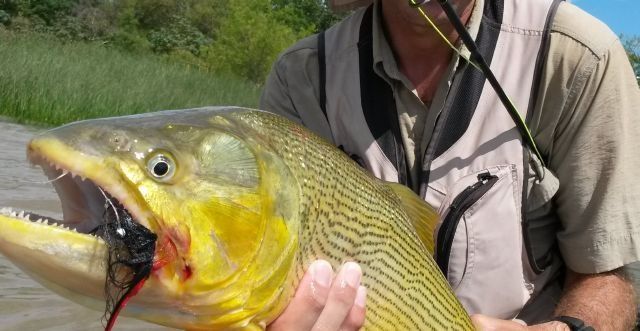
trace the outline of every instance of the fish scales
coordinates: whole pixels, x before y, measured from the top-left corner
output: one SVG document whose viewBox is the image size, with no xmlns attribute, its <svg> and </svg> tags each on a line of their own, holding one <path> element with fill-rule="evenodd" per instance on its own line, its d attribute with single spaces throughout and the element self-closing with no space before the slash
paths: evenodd
<svg viewBox="0 0 640 331">
<path fill-rule="evenodd" d="M 298 131 L 290 122 L 271 114 L 254 112 L 248 113 L 241 112 L 231 115 L 255 129 L 274 146 L 278 146 L 279 154 L 300 182 L 302 191 L 301 210 L 306 213 L 301 230 L 300 249 L 296 257 L 299 276 L 303 273 L 303 267 L 316 257 L 327 258 L 334 266 L 344 262 L 345 256 L 362 264 L 364 276 L 362 282 L 368 289 L 366 330 L 415 330 L 472 329 L 466 313 L 452 293 L 447 283 L 422 243 L 417 237 L 394 194 L 383 183 L 356 169 L 357 165 L 345 155 L 334 152 L 335 147 L 307 133 L 292 134 Z"/>
<path fill-rule="evenodd" d="M 200 109 L 178 110 L 80 122 L 54 129 L 34 138 L 28 146 L 28 158 L 48 175 L 60 197 L 64 219 L 34 222 L 36 217 L 0 210 L 0 252 L 44 285 L 63 296 L 89 307 L 104 309 L 105 263 L 99 259 L 110 249 L 102 238 L 90 234 L 104 223 L 105 198 L 124 208 L 138 227 L 144 227 L 157 236 L 151 273 L 138 293 L 127 304 L 123 314 L 167 326 L 190 330 L 262 330 L 282 312 L 311 261 L 323 257 L 335 267 L 348 260 L 359 262 L 363 270 L 362 284 L 368 288 L 365 330 L 473 330 L 470 320 L 431 257 L 436 213 L 406 187 L 381 181 L 363 170 L 344 153 L 306 129 L 274 114 L 241 108 L 209 107 Z"/>
</svg>

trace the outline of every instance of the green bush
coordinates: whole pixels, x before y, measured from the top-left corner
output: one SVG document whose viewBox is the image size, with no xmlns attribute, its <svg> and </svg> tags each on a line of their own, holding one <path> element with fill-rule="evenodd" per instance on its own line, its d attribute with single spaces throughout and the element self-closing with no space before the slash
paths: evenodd
<svg viewBox="0 0 640 331">
<path fill-rule="evenodd" d="M 311 32 L 307 31 L 296 32 L 292 28 L 281 22 L 279 17 L 272 11 L 268 10 L 271 3 L 267 0 L 238 0 L 231 3 L 229 9 L 229 15 L 223 20 L 219 30 L 218 36 L 211 45 L 204 48 L 202 56 L 204 60 L 213 71 L 228 73 L 251 80 L 256 83 L 262 83 L 273 63 L 279 53 L 298 39 Z"/>
<path fill-rule="evenodd" d="M 11 17 L 6 11 L 2 10 L 0 10 L 0 24 L 7 25 L 10 23 Z"/>
<path fill-rule="evenodd" d="M 327 29 L 346 14 L 336 15 L 332 13 L 328 7 L 327 2 L 322 0 L 272 0 L 273 7 L 278 18 L 297 31 L 305 31 L 310 30 L 314 32 L 318 32 Z"/>
<path fill-rule="evenodd" d="M 199 55 L 201 47 L 211 42 L 204 34 L 183 17 L 177 16 L 173 16 L 170 22 L 163 27 L 150 31 L 148 37 L 152 49 L 159 53 L 167 53 L 179 50 L 185 50 L 190 52 L 195 55 Z"/>
<path fill-rule="evenodd" d="M 120 30 L 112 35 L 109 42 L 117 48 L 122 49 L 128 51 L 132 53 L 140 53 L 149 52 L 151 49 L 151 45 L 147 38 L 143 35 L 136 31 L 131 32 L 123 30 Z"/>
<path fill-rule="evenodd" d="M 20 5 L 27 17 L 28 16 L 37 16 L 44 21 L 47 25 L 51 25 L 65 16 L 68 16 L 76 2 L 75 0 L 23 0 L 24 4 Z"/>
<path fill-rule="evenodd" d="M 217 37 L 221 22 L 229 13 L 229 2 L 232 0 L 190 0 L 190 5 L 186 7 L 183 16 L 189 20 L 192 24 L 196 28 L 209 38 L 214 39 Z"/>
</svg>

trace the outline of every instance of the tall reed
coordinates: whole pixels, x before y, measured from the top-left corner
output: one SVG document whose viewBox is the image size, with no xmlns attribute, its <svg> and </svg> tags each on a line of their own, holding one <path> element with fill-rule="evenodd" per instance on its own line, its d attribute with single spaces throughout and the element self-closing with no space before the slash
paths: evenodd
<svg viewBox="0 0 640 331">
<path fill-rule="evenodd" d="M 121 115 L 158 110 L 196 107 L 210 105 L 232 105 L 256 107 L 260 88 L 248 82 L 226 77 L 218 77 L 210 73 L 202 72 L 189 66 L 175 63 L 153 55 L 124 53 L 102 45 L 87 43 L 73 43 L 65 44 L 37 35 L 18 35 L 0 31 L 0 115 L 10 117 L 19 122 L 57 125 L 82 119 Z"/>
</svg>

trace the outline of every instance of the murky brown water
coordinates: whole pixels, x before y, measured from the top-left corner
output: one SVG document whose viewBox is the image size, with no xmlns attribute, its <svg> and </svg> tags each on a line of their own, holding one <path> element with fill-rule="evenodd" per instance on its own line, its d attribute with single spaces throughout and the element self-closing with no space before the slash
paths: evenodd
<svg viewBox="0 0 640 331">
<path fill-rule="evenodd" d="M 103 330 L 101 319 L 103 312 L 90 310 L 60 297 L 47 290 L 29 278 L 0 255 L 0 330 L 28 331 L 33 330 L 61 331 L 76 330 Z M 25 158 L 25 147 L 28 140 L 41 130 L 5 122 L 0 119 L 0 206 L 10 206 L 15 208 L 28 210 L 41 214 L 60 218 L 61 214 L 57 196 L 50 184 L 34 184 L 46 179 L 40 169 L 30 167 Z M 121 317 L 116 324 L 116 330 L 171 330 L 128 318 Z M 634 264 L 631 271 L 636 277 L 636 287 L 640 286 L 640 264 Z"/>
<path fill-rule="evenodd" d="M 30 331 L 35 330 L 60 331 L 77 330 L 103 330 L 101 319 L 103 312 L 91 310 L 67 300 L 54 294 L 26 276 L 21 271 L 0 255 L 0 330 Z M 0 206 L 9 206 L 59 218 L 61 214 L 58 198 L 50 184 L 33 184 L 46 180 L 40 169 L 29 167 L 25 157 L 25 147 L 28 140 L 40 130 L 0 121 Z M 172 330 L 133 319 L 121 317 L 116 324 L 115 330 Z"/>
</svg>

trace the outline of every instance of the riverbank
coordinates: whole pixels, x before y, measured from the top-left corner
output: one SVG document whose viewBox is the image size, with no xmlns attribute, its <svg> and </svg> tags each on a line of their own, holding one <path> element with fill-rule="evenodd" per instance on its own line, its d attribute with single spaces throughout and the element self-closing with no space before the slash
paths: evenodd
<svg viewBox="0 0 640 331">
<path fill-rule="evenodd" d="M 7 116 L 18 122 L 52 126 L 83 119 L 122 115 L 167 109 L 175 109 L 215 105 L 231 105 L 257 107 L 261 87 L 235 78 L 223 77 L 200 71 L 189 65 L 170 63 L 159 56 L 125 53 L 100 44 L 80 42 L 63 44 L 37 35 L 17 35 L 0 31 L 0 116 Z"/>
</svg>

